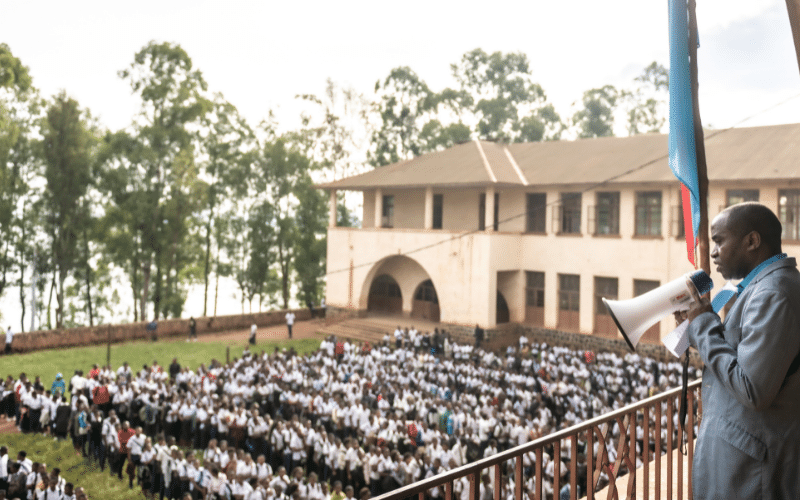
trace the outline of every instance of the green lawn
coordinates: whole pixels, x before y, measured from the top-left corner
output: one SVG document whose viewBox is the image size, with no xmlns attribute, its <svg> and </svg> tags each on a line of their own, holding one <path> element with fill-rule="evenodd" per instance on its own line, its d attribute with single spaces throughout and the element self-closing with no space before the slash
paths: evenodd
<svg viewBox="0 0 800 500">
<path fill-rule="evenodd" d="M 66 481 L 85 488 L 90 498 L 108 500 L 138 500 L 144 498 L 140 489 L 134 484 L 134 489 L 129 489 L 127 475 L 123 475 L 124 480 L 120 480 L 115 476 L 111 477 L 107 468 L 102 473 L 96 463 L 82 457 L 75 452 L 70 440 L 56 441 L 52 438 L 41 435 L 25 434 L 1 434 L 0 439 L 0 444 L 8 447 L 10 456 L 15 458 L 19 451 L 26 450 L 28 458 L 35 462 L 44 462 L 49 472 L 55 467 L 61 468 L 61 474 Z"/>
<path fill-rule="evenodd" d="M 223 342 L 188 342 L 182 339 L 153 342 L 135 342 L 111 345 L 111 365 L 115 369 L 127 360 L 134 371 L 140 370 L 143 364 L 149 365 L 155 360 L 166 368 L 175 357 L 182 366 L 187 366 L 191 369 L 196 369 L 204 362 L 207 366 L 214 357 L 224 363 L 226 359 L 226 348 L 230 347 L 230 359 L 240 356 L 246 342 L 229 345 Z M 94 363 L 101 365 L 106 364 L 107 350 L 106 345 L 97 346 L 44 351 L 0 357 L 0 376 L 12 375 L 16 379 L 22 371 L 33 381 L 38 374 L 47 389 L 54 379 L 56 373 L 61 372 L 68 381 L 76 369 L 83 369 L 86 375 Z M 263 349 L 270 354 L 276 345 L 280 348 L 293 346 L 300 355 L 314 351 L 319 347 L 321 340 L 314 339 L 292 340 L 283 340 L 258 342 L 251 352 L 260 354 Z"/>
</svg>

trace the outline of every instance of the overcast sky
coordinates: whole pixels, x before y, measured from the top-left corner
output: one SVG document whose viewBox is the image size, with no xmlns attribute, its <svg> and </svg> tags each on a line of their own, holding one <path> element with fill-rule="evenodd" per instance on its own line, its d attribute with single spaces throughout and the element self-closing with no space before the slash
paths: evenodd
<svg viewBox="0 0 800 500">
<path fill-rule="evenodd" d="M 273 108 L 283 126 L 293 126 L 297 118 L 296 93 L 322 93 L 326 78 L 351 86 L 371 97 L 374 83 L 396 66 L 409 65 L 436 91 L 453 84 L 448 66 L 477 46 L 487 51 L 522 51 L 528 55 L 534 76 L 563 117 L 572 113 L 571 105 L 587 89 L 608 84 L 626 86 L 653 60 L 668 66 L 667 0 L 480 1 L 408 0 L 402 3 L 358 0 L 273 2 L 269 1 L 142 0 L 135 2 L 82 1 L 0 1 L 0 37 L 30 69 L 36 85 L 48 96 L 63 88 L 114 130 L 128 125 L 138 103 L 116 72 L 132 63 L 134 53 L 152 40 L 180 43 L 204 75 L 212 91 L 220 91 L 255 125 Z M 721 129 L 800 92 L 800 79 L 784 0 L 697 0 L 701 47 L 699 55 L 700 103 L 703 122 Z M 800 112 L 800 98 L 760 117 L 747 125 L 796 122 Z"/>
<path fill-rule="evenodd" d="M 375 82 L 397 66 L 410 66 L 435 92 L 453 84 L 448 66 L 474 47 L 489 51 L 521 51 L 528 55 L 534 76 L 564 118 L 585 90 L 607 84 L 625 87 L 653 60 L 668 66 L 667 0 L 477 1 L 408 0 L 401 2 L 351 0 L 338 1 L 140 0 L 136 2 L 0 0 L 0 38 L 30 69 L 34 84 L 49 96 L 63 89 L 113 130 L 128 126 L 139 104 L 116 72 L 130 65 L 136 52 L 152 40 L 175 42 L 185 49 L 213 91 L 222 92 L 253 125 L 259 123 L 273 109 L 283 127 L 296 126 L 298 111 L 295 94 L 323 92 L 326 78 L 359 90 L 371 99 Z M 784 0 L 698 0 L 700 105 L 703 123 L 722 129 L 800 92 L 800 78 Z M 749 126 L 797 122 L 800 115 L 799 97 L 744 124 Z M 18 291 L 9 288 L 2 301 L 4 317 L 18 329 Z M 187 303 L 187 314 L 199 315 L 202 308 L 195 289 Z M 238 303 L 227 289 L 222 313 L 237 313 Z"/>
</svg>

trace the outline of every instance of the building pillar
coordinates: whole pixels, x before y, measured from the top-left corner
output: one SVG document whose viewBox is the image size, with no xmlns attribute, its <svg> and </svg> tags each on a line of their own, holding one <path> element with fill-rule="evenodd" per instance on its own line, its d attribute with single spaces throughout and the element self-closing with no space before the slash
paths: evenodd
<svg viewBox="0 0 800 500">
<path fill-rule="evenodd" d="M 433 191 L 432 187 L 427 187 L 425 193 L 424 220 L 424 230 L 432 230 L 433 224 Z"/>
<path fill-rule="evenodd" d="M 383 196 L 382 193 L 382 189 L 377 188 L 375 192 L 375 227 L 378 228 L 382 227 L 382 214 L 383 210 L 382 201 Z"/>
<path fill-rule="evenodd" d="M 495 191 L 494 186 L 489 186 L 486 190 L 485 217 L 485 230 L 488 232 L 494 232 L 494 207 Z"/>
<path fill-rule="evenodd" d="M 337 223 L 337 191 L 334 189 L 330 191 L 329 210 L 329 227 L 336 227 Z"/>
</svg>

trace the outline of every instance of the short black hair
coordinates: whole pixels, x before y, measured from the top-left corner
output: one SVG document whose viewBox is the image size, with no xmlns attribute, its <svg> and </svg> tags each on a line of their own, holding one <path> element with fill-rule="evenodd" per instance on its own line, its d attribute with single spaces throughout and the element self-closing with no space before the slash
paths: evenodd
<svg viewBox="0 0 800 500">
<path fill-rule="evenodd" d="M 770 251 L 772 256 L 781 252 L 781 246 L 782 224 L 776 215 L 766 206 L 758 202 L 744 202 L 732 206 L 727 209 L 727 221 L 726 225 L 729 230 L 740 238 L 754 231 L 759 233 L 763 242 Z"/>
</svg>

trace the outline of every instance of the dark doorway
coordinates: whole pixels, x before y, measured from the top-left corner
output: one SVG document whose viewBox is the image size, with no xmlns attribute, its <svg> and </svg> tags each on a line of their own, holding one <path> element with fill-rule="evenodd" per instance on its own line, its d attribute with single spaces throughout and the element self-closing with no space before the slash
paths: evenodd
<svg viewBox="0 0 800 500">
<path fill-rule="evenodd" d="M 497 294 L 496 317 L 496 324 L 504 323 L 508 323 L 510 320 L 510 314 L 508 306 L 506 301 L 502 294 L 498 290 Z"/>
<path fill-rule="evenodd" d="M 392 314 L 402 314 L 402 295 L 398 284 L 391 276 L 384 274 L 374 279 L 371 286 L 368 301 L 368 311 Z"/>
<path fill-rule="evenodd" d="M 439 322 L 440 316 L 439 303 L 435 288 L 431 280 L 426 280 L 420 284 L 415 292 L 412 307 L 411 317 L 415 318 L 426 319 L 432 321 Z"/>
</svg>

